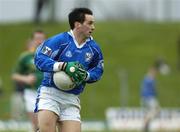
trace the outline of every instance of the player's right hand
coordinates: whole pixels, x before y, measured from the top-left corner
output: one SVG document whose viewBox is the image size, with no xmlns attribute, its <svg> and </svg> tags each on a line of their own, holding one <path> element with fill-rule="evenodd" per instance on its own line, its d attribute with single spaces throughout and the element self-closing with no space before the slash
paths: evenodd
<svg viewBox="0 0 180 132">
<path fill-rule="evenodd" d="M 34 74 L 30 74 L 24 77 L 25 81 L 24 82 L 29 85 L 34 85 L 34 84 L 36 80 L 36 78 Z"/>
<path fill-rule="evenodd" d="M 79 63 L 77 62 L 64 62 L 62 66 L 62 69 L 61 70 L 66 72 L 66 74 L 68 74 L 76 85 L 80 85 L 82 82 L 81 76 L 79 75 L 78 68 Z"/>
</svg>

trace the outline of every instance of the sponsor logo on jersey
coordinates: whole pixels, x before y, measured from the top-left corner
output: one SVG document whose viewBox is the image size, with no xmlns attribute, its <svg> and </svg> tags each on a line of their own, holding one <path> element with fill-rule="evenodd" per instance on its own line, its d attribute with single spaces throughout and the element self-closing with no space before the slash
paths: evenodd
<svg viewBox="0 0 180 132">
<path fill-rule="evenodd" d="M 69 58 L 72 57 L 72 52 L 71 51 L 67 51 L 65 54 L 65 56 Z"/>
<path fill-rule="evenodd" d="M 103 68 L 104 70 L 104 60 L 100 60 L 98 64 L 99 69 L 100 68 Z"/>
<path fill-rule="evenodd" d="M 92 54 L 88 52 L 85 54 L 85 61 L 87 62 L 91 60 L 92 56 Z"/>
<path fill-rule="evenodd" d="M 42 53 L 48 56 L 50 56 L 52 52 L 52 51 L 49 47 L 45 46 L 44 48 L 43 46 Z"/>
</svg>

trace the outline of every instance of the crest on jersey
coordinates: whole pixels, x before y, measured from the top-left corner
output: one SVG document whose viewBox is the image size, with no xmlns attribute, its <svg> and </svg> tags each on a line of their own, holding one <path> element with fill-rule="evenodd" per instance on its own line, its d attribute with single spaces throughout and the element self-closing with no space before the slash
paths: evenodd
<svg viewBox="0 0 180 132">
<path fill-rule="evenodd" d="M 71 51 L 67 51 L 65 54 L 65 56 L 69 58 L 72 57 L 72 52 Z"/>
<path fill-rule="evenodd" d="M 85 61 L 87 62 L 91 60 L 92 56 L 92 54 L 88 52 L 85 54 Z"/>
<path fill-rule="evenodd" d="M 45 46 L 44 48 L 43 46 L 42 53 L 48 56 L 50 56 L 52 52 L 52 51 L 49 47 Z"/>
</svg>

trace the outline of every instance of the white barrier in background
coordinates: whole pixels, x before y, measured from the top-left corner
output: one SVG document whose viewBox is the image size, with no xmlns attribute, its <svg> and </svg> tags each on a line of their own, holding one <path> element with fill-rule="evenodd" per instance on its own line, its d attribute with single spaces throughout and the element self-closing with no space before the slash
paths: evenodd
<svg viewBox="0 0 180 132">
<path fill-rule="evenodd" d="M 32 126 L 31 126 L 30 122 L 26 121 L 20 121 L 11 120 L 7 121 L 0 121 L 0 131 L 31 131 L 32 130 Z"/>
<path fill-rule="evenodd" d="M 106 112 L 106 115 L 108 127 L 111 130 L 142 130 L 145 112 L 143 109 L 137 108 L 108 108 Z M 151 130 L 157 130 L 172 131 L 176 131 L 180 130 L 180 109 L 174 109 L 162 108 L 158 116 L 151 122 L 150 127 Z"/>
<path fill-rule="evenodd" d="M 32 130 L 32 127 L 30 122 L 28 121 L 17 121 L 13 120 L 3 121 L 0 120 L 0 131 L 28 131 L 28 132 Z M 105 122 L 101 121 L 82 121 L 82 131 L 102 131 L 106 129 Z"/>
</svg>

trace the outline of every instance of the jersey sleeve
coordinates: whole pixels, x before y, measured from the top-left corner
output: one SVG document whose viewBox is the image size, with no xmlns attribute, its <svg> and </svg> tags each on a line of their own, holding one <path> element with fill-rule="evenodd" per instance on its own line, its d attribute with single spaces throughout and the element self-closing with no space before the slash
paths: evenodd
<svg viewBox="0 0 180 132">
<path fill-rule="evenodd" d="M 102 53 L 100 48 L 98 47 L 93 48 L 94 50 L 94 55 L 93 60 L 91 64 L 89 70 L 88 68 L 88 72 L 87 83 L 92 83 L 98 81 L 101 77 L 103 73 L 104 69 L 104 61 Z"/>
<path fill-rule="evenodd" d="M 35 55 L 34 62 L 36 66 L 40 71 L 47 72 L 51 72 L 56 71 L 57 69 L 55 70 L 54 67 L 55 66 L 57 66 L 58 60 L 57 62 L 56 58 L 59 52 L 60 48 L 60 43 L 63 43 L 63 34 L 62 34 L 55 36 L 47 40 L 37 48 Z"/>
</svg>

